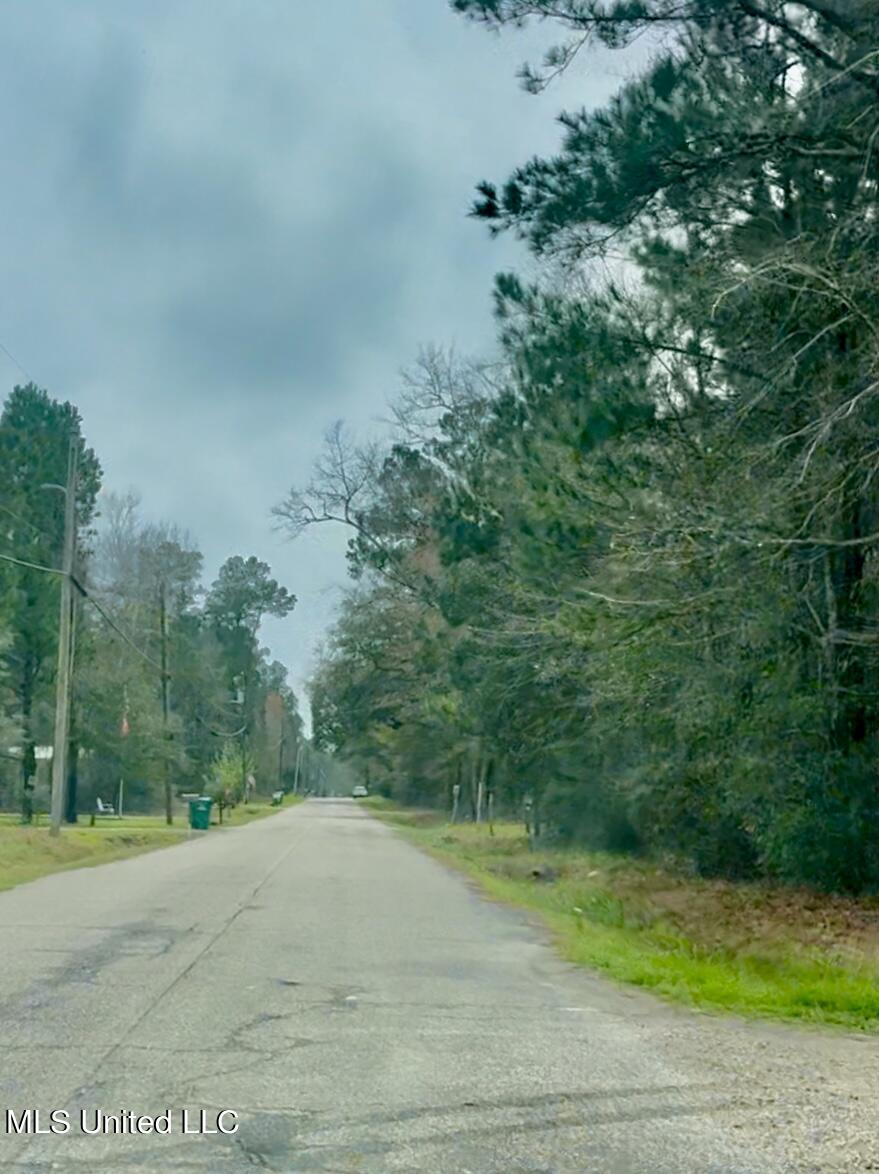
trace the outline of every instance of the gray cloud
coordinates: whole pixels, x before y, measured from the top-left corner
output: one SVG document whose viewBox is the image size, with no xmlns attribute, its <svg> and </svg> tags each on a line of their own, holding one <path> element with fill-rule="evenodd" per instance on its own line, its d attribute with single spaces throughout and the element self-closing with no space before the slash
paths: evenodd
<svg viewBox="0 0 879 1174">
<path fill-rule="evenodd" d="M 209 578 L 223 558 L 237 552 L 265 557 L 301 601 L 293 616 L 265 633 L 301 690 L 315 642 L 328 622 L 344 575 L 344 535 L 326 533 L 290 546 L 272 528 L 268 512 L 293 481 L 305 479 L 327 423 L 341 415 L 365 425 L 381 415 L 399 370 L 425 341 L 453 342 L 466 352 L 492 346 L 490 283 L 496 269 L 527 262 L 513 242 L 494 243 L 464 215 L 478 179 L 504 175 L 515 163 L 558 140 L 552 117 L 559 106 L 604 97 L 619 79 L 606 71 L 590 82 L 575 77 L 537 100 L 520 93 L 513 76 L 520 61 L 539 52 L 538 34 L 496 39 L 454 17 L 442 0 L 247 0 L 159 0 L 121 5 L 117 0 L 30 0 L 4 9 L 0 42 L 0 138 L 7 167 L 0 202 L 4 241 L 0 337 L 42 385 L 79 405 L 112 489 L 140 488 L 147 512 L 187 525 L 203 544 Z M 0 387 L 9 388 L 21 375 L 0 357 Z"/>
</svg>

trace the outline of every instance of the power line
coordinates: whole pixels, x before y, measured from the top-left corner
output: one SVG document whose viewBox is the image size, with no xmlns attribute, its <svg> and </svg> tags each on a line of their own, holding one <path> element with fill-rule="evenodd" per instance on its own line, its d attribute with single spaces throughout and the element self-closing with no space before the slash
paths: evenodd
<svg viewBox="0 0 879 1174">
<path fill-rule="evenodd" d="M 22 365 L 5 345 L 0 340 L 0 349 L 11 361 L 26 377 L 30 382 L 34 383 L 36 382 L 33 377 L 26 368 Z"/>
<path fill-rule="evenodd" d="M 46 566 L 8 555 L 0 554 L 2 561 L 25 568 L 62 576 L 86 599 L 93 605 L 106 624 L 116 633 L 118 637 L 152 667 L 160 672 L 164 690 L 167 686 L 167 674 L 165 664 L 160 665 L 135 643 L 133 639 L 116 623 L 100 603 L 75 576 L 69 566 L 62 570 Z M 33 377 L 5 345 L 0 340 L 0 349 L 31 383 L 36 383 Z M 6 507 L 0 505 L 4 511 L 18 521 L 41 533 L 40 528 L 20 517 Z M 70 501 L 74 489 L 69 482 L 67 489 L 68 499 L 68 507 L 73 508 Z M 53 782 L 53 806 L 54 802 L 54 780 Z M 53 807 L 53 827 L 54 825 L 54 805 Z M 170 822 L 170 807 L 168 822 Z"/>
<path fill-rule="evenodd" d="M 73 583 L 84 597 L 89 600 L 107 624 L 116 632 L 118 636 L 149 664 L 164 676 L 164 669 L 136 644 L 132 638 L 113 620 L 94 596 L 71 575 Z"/>
<path fill-rule="evenodd" d="M 100 603 L 74 575 L 70 573 L 70 581 L 83 598 L 89 600 L 110 628 L 130 647 L 149 664 L 160 672 L 165 679 L 165 670 L 135 643 L 128 635 L 108 614 Z M 13 556 L 0 554 L 0 560 L 19 566 L 61 576 L 67 572 L 20 559 Z M 36 382 L 30 373 L 0 340 L 0 349 L 31 383 Z M 16 515 L 6 507 L 0 505 L 2 509 L 17 520 L 31 526 L 39 533 L 39 528 Z"/>
<path fill-rule="evenodd" d="M 53 568 L 45 566 L 0 553 L 0 560 L 5 561 L 23 567 L 61 576 L 65 573 L 57 568 Z M 82 586 L 75 584 L 82 593 L 83 591 Z"/>
<path fill-rule="evenodd" d="M 9 516 L 23 525 L 29 527 L 37 534 L 52 541 L 57 541 L 39 526 L 18 514 L 0 502 L 0 509 Z"/>
<path fill-rule="evenodd" d="M 110 628 L 114 630 L 121 639 L 149 664 L 161 673 L 163 668 L 137 645 L 134 641 L 112 618 L 100 603 L 75 576 L 70 575 L 71 582 L 80 595 L 92 604 Z M 46 566 L 4 554 L 0 554 L 0 560 L 26 568 L 60 576 L 66 574 L 63 570 Z"/>
<path fill-rule="evenodd" d="M 221 738 L 235 739 L 241 736 L 246 732 L 248 727 L 246 723 L 238 730 L 234 732 L 229 732 L 219 731 L 214 729 L 198 715 L 196 714 L 196 720 L 208 730 L 208 732 L 214 736 Z"/>
</svg>

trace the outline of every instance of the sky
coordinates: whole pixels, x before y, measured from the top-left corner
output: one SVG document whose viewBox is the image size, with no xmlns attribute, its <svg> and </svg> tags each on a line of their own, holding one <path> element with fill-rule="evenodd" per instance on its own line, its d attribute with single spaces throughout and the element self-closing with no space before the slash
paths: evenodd
<svg viewBox="0 0 879 1174">
<path fill-rule="evenodd" d="M 523 93 L 514 75 L 524 60 L 535 60 L 552 38 L 547 27 L 496 36 L 456 15 L 440 0 L 29 0 L 0 6 L 0 139 L 3 154 L 0 343 L 17 361 L 0 352 L 0 395 L 29 376 L 55 396 L 76 403 L 110 491 L 138 490 L 148 519 L 172 521 L 193 533 L 204 553 L 207 582 L 232 553 L 263 558 L 299 601 L 289 618 L 264 624 L 263 640 L 286 666 L 304 708 L 305 681 L 345 584 L 345 533 L 323 527 L 292 543 L 274 528 L 270 509 L 307 477 L 328 426 L 343 418 L 354 431 L 378 429 L 405 368 L 426 344 L 452 345 L 463 355 L 489 354 L 493 345 L 491 282 L 496 271 L 529 266 L 523 246 L 491 237 L 465 214 L 479 179 L 504 179 L 516 164 L 559 143 L 558 110 L 603 103 L 625 75 L 621 61 L 597 51 L 541 97 Z"/>
</svg>

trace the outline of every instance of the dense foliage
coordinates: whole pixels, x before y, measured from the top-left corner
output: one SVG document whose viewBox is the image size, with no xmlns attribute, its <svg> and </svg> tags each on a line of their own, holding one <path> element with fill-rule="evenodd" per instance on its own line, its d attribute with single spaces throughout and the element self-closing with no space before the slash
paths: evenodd
<svg viewBox="0 0 879 1174">
<path fill-rule="evenodd" d="M 304 739 L 296 698 L 287 683 L 285 666 L 270 661 L 257 636 L 264 614 L 287 615 L 296 600 L 271 577 L 269 566 L 253 558 L 230 557 L 208 591 L 202 585 L 202 556 L 192 538 L 171 524 L 145 521 L 135 497 L 101 493 L 101 470 L 94 454 L 83 441 L 81 420 L 73 405 L 60 403 L 30 384 L 10 392 L 0 417 L 0 806 L 20 809 L 25 820 L 47 809 L 59 626 L 59 574 L 69 450 L 71 437 L 77 449 L 77 542 L 74 662 L 66 807 L 68 821 L 94 810 L 96 798 L 132 811 L 159 810 L 166 794 L 209 791 L 225 802 L 236 802 L 255 787 L 265 793 L 294 786 L 297 752 Z"/>
<path fill-rule="evenodd" d="M 331 520 L 351 526 L 350 567 L 360 581 L 343 608 L 312 686 L 316 738 L 402 799 L 451 805 L 457 785 L 461 812 L 481 817 L 490 797 L 547 831 L 600 845 L 670 851 L 703 870 L 857 889 L 878 885 L 879 606 L 879 378 L 879 206 L 879 7 L 874 0 L 535 0 L 454 0 L 462 13 L 496 27 L 538 17 L 559 22 L 567 39 L 524 79 L 534 89 L 587 60 L 590 41 L 623 51 L 638 36 L 652 39 L 652 61 L 602 109 L 566 113 L 558 156 L 528 162 L 503 184 L 481 184 L 474 216 L 526 240 L 544 270 L 534 286 L 506 274 L 496 281 L 501 357 L 483 367 L 429 352 L 406 382 L 387 451 L 357 447 L 336 427 L 311 485 L 291 495 L 278 511 L 292 530 Z"/>
</svg>

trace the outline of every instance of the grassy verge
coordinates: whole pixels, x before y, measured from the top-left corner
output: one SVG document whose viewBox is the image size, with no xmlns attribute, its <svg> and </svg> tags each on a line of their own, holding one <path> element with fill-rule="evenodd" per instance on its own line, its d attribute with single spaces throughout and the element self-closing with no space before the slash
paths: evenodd
<svg viewBox="0 0 879 1174">
<path fill-rule="evenodd" d="M 137 815 L 99 819 L 94 827 L 89 827 L 87 818 L 75 827 L 65 827 L 59 837 L 50 837 L 45 817 L 41 817 L 36 826 L 21 826 L 17 815 L 0 812 L 0 891 L 66 869 L 99 865 L 183 842 L 189 836 L 188 815 L 182 812 L 175 812 L 175 824 L 168 828 L 162 815 Z M 237 827 L 285 809 L 252 802 L 225 813 L 223 827 Z M 285 807 L 301 801 L 287 796 Z"/>
<path fill-rule="evenodd" d="M 223 813 L 223 827 L 237 827 L 278 813 L 303 801 L 301 796 L 286 795 L 282 806 L 276 807 L 269 805 L 252 803 L 245 805 L 240 805 Z M 212 814 L 212 828 L 218 825 L 216 810 Z"/>
<path fill-rule="evenodd" d="M 186 838 L 188 829 L 182 825 L 168 829 L 164 824 L 153 826 L 126 826 L 128 821 L 123 819 L 110 826 L 108 820 L 92 829 L 87 825 L 65 828 L 61 836 L 53 838 L 45 827 L 0 826 L 0 891 L 61 870 L 102 864 L 181 842 Z"/>
<path fill-rule="evenodd" d="M 521 825 L 496 824 L 494 837 L 485 826 L 448 825 L 435 813 L 404 810 L 377 798 L 366 804 L 415 843 L 475 878 L 488 895 L 539 914 L 568 960 L 690 1006 L 739 1014 L 879 1031 L 879 898 L 856 900 L 754 884 L 741 885 L 697 879 L 650 862 L 577 850 L 529 852 Z"/>
</svg>

